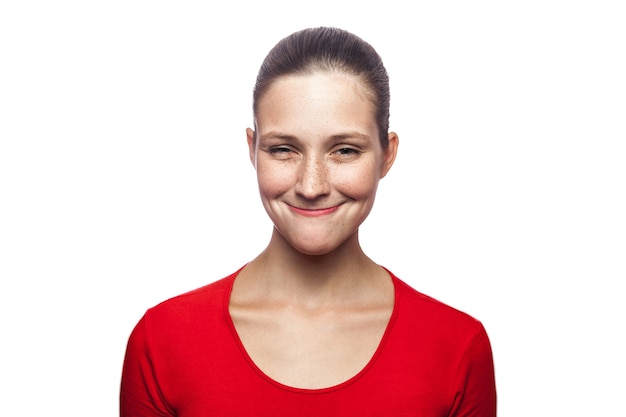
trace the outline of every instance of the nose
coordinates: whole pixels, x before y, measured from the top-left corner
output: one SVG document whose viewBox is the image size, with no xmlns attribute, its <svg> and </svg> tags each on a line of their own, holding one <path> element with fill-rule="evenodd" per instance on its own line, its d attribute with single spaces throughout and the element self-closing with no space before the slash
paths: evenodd
<svg viewBox="0 0 626 417">
<path fill-rule="evenodd" d="M 296 193 L 307 199 L 312 200 L 328 194 L 330 190 L 330 185 L 328 175 L 328 170 L 323 161 L 316 157 L 309 157 L 302 161 L 298 178 L 295 189 Z"/>
</svg>

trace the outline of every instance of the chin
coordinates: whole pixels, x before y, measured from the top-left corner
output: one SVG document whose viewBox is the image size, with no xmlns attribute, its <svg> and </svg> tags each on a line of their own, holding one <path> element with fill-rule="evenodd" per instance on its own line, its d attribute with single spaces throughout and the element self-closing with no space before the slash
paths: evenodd
<svg viewBox="0 0 626 417">
<path fill-rule="evenodd" d="M 345 229 L 341 234 L 338 230 L 329 230 L 326 228 L 320 228 L 324 230 L 315 230 L 315 228 L 301 229 L 297 231 L 292 229 L 286 233 L 282 233 L 280 229 L 275 227 L 278 237 L 295 251 L 304 255 L 317 256 L 327 255 L 337 250 L 346 244 L 357 233 L 346 233 Z"/>
<path fill-rule="evenodd" d="M 334 249 L 324 249 L 314 248 L 316 249 L 302 248 L 294 247 L 294 249 L 301 253 L 301 254 L 309 256 L 322 256 L 327 255 L 332 252 L 333 252 Z"/>
<path fill-rule="evenodd" d="M 329 239 L 316 239 L 312 237 L 304 238 L 289 242 L 293 249 L 305 255 L 316 256 L 321 256 L 329 254 L 335 251 L 345 243 L 347 239 L 340 241 L 333 239 L 332 241 Z"/>
</svg>

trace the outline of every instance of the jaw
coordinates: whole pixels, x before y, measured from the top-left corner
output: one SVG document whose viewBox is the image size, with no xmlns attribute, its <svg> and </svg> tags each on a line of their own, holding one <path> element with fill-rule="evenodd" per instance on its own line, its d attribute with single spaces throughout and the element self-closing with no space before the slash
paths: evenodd
<svg viewBox="0 0 626 417">
<path fill-rule="evenodd" d="M 354 250 L 361 252 L 358 240 L 358 229 L 347 235 L 343 236 L 336 234 L 330 229 L 322 231 L 318 229 L 303 230 L 298 233 L 293 233 L 293 229 L 290 229 L 291 233 L 287 234 L 282 233 L 280 228 L 275 226 L 272 235 L 269 247 L 276 256 L 298 262 L 297 259 L 310 257 L 319 258 L 316 262 L 321 260 L 321 258 L 343 257 Z"/>
</svg>

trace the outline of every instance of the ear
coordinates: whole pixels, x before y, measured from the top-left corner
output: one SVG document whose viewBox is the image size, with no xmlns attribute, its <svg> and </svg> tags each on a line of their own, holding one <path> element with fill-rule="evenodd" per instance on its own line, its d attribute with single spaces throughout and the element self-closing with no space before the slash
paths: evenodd
<svg viewBox="0 0 626 417">
<path fill-rule="evenodd" d="M 390 132 L 388 135 L 388 145 L 386 149 L 383 149 L 383 159 L 381 167 L 381 174 L 380 178 L 384 178 L 391 168 L 394 162 L 396 157 L 399 144 L 399 139 L 398 135 L 394 132 Z"/>
<path fill-rule="evenodd" d="M 246 131 L 247 140 L 249 151 L 249 157 L 252 164 L 255 168 L 256 170 L 256 146 L 255 133 L 251 128 L 247 128 Z"/>
</svg>

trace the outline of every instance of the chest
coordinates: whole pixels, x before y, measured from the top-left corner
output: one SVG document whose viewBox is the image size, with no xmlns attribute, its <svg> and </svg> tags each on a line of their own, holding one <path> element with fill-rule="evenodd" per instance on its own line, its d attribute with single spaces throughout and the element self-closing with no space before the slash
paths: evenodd
<svg viewBox="0 0 626 417">
<path fill-rule="evenodd" d="M 344 382 L 359 374 L 372 360 L 379 348 L 389 322 L 392 310 L 390 306 L 360 311 L 356 310 L 324 311 L 306 314 L 288 309 L 251 311 L 241 311 L 236 308 L 231 310 L 231 315 L 240 343 L 253 366 L 270 378 L 286 386 L 309 389 L 317 389 L 335 386 Z"/>
<path fill-rule="evenodd" d="M 400 312 L 388 319 L 385 314 L 341 314 L 349 321 L 339 321 L 331 314 L 323 314 L 310 322 L 299 317 L 284 317 L 268 311 L 273 320 L 261 313 L 243 310 L 239 317 L 234 310 L 233 321 L 217 321 L 208 326 L 176 329 L 168 339 L 154 340 L 154 350 L 163 360 L 155 364 L 155 376 L 164 399 L 180 417 L 212 415 L 235 416 L 369 416 L 443 416 L 450 408 L 459 361 L 441 353 L 440 344 L 412 321 L 408 324 Z"/>
</svg>

